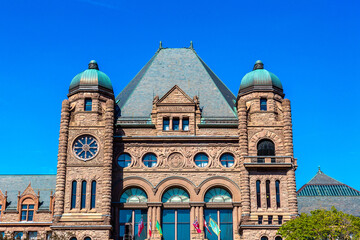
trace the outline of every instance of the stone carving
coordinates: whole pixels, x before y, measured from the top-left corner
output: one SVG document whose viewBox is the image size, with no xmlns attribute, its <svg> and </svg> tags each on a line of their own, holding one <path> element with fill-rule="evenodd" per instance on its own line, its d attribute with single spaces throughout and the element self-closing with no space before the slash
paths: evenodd
<svg viewBox="0 0 360 240">
<path fill-rule="evenodd" d="M 184 157 L 179 153 L 174 153 L 169 156 L 167 161 L 168 161 L 169 166 L 175 168 L 179 168 L 183 166 L 184 164 Z"/>
</svg>

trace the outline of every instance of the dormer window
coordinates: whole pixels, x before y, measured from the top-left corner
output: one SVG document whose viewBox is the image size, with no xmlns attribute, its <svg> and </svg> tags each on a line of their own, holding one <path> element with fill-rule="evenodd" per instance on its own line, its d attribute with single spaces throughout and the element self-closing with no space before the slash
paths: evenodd
<svg viewBox="0 0 360 240">
<path fill-rule="evenodd" d="M 180 122 L 179 118 L 173 118 L 172 130 L 176 130 L 175 131 L 179 130 L 179 126 Z"/>
<path fill-rule="evenodd" d="M 169 118 L 163 118 L 163 130 L 165 131 L 169 131 L 170 129 L 170 122 Z"/>
<path fill-rule="evenodd" d="M 265 98 L 261 98 L 260 101 L 260 110 L 263 111 L 267 111 L 267 99 Z"/>
<path fill-rule="evenodd" d="M 85 103 L 84 110 L 87 111 L 92 111 L 92 99 L 91 98 L 87 98 L 85 99 Z"/>
<path fill-rule="evenodd" d="M 34 213 L 34 204 L 27 204 L 30 202 L 26 200 L 21 205 L 21 221 L 33 221 Z"/>
<path fill-rule="evenodd" d="M 187 118 L 183 118 L 182 121 L 182 130 L 185 131 L 189 131 L 189 119 Z"/>
</svg>

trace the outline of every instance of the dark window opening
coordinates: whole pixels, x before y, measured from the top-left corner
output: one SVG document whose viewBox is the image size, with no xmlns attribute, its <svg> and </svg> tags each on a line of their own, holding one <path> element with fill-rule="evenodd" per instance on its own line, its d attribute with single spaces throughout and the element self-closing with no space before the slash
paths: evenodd
<svg viewBox="0 0 360 240">
<path fill-rule="evenodd" d="M 173 121 L 172 130 L 179 130 L 179 122 L 180 124 L 179 118 L 173 118 Z"/>
<path fill-rule="evenodd" d="M 86 185 L 87 185 L 86 181 L 82 181 L 81 192 L 81 209 L 84 209 L 86 206 Z"/>
<path fill-rule="evenodd" d="M 163 130 L 165 131 L 169 131 L 170 130 L 169 126 L 170 120 L 169 122 L 169 118 L 163 118 Z"/>
<path fill-rule="evenodd" d="M 220 161 L 223 166 L 226 167 L 232 167 L 234 164 L 234 157 L 233 155 L 229 153 L 227 153 L 223 154 L 220 158 Z"/>
<path fill-rule="evenodd" d="M 188 118 L 184 118 L 183 120 L 182 118 L 182 130 L 185 131 L 189 131 L 189 119 Z"/>
<path fill-rule="evenodd" d="M 257 180 L 256 182 L 256 186 L 257 202 L 257 207 L 260 208 L 261 208 L 261 195 L 260 184 L 261 184 L 260 180 Z"/>
<path fill-rule="evenodd" d="M 268 240 L 268 237 L 264 236 L 260 238 L 262 239 L 260 240 Z"/>
<path fill-rule="evenodd" d="M 268 223 L 270 226 L 273 222 L 273 217 L 274 216 L 270 215 L 268 217 Z"/>
<path fill-rule="evenodd" d="M 21 221 L 33 221 L 34 211 L 34 204 L 22 204 L 21 207 Z"/>
<path fill-rule="evenodd" d="M 280 226 L 283 222 L 283 216 L 278 216 L 278 223 Z"/>
<path fill-rule="evenodd" d="M 271 208 L 271 204 L 270 191 L 270 182 L 268 179 L 266 182 L 266 196 L 267 208 Z"/>
<path fill-rule="evenodd" d="M 267 100 L 268 99 L 262 98 L 260 100 L 260 110 L 263 111 L 267 111 Z"/>
<path fill-rule="evenodd" d="M 278 180 L 277 179 L 275 183 L 276 193 L 276 200 L 277 208 L 280 208 L 281 204 L 280 206 L 280 181 Z"/>
<path fill-rule="evenodd" d="M 265 158 L 263 157 L 270 156 L 275 156 L 275 147 L 274 143 L 270 140 L 266 139 L 264 139 L 260 141 L 259 142 L 257 145 L 257 156 L 261 156 L 262 157 L 258 157 L 258 162 L 261 163 L 265 162 Z M 275 158 L 273 158 L 272 157 L 271 162 L 275 162 Z"/>
<path fill-rule="evenodd" d="M 76 206 L 76 196 L 77 186 L 77 182 L 75 181 L 72 182 L 72 186 L 71 201 L 71 209 L 74 209 Z"/>
<path fill-rule="evenodd" d="M 157 159 L 156 155 L 152 153 L 150 153 L 146 154 L 143 158 L 143 162 L 146 167 L 155 167 L 157 163 Z"/>
<path fill-rule="evenodd" d="M 85 105 L 84 110 L 87 111 L 92 111 L 92 99 L 88 98 L 86 98 L 85 101 Z"/>
<path fill-rule="evenodd" d="M 90 209 L 94 209 L 96 205 L 96 181 L 92 181 L 91 188 L 91 200 Z"/>
<path fill-rule="evenodd" d="M 274 239 L 277 240 L 281 240 L 283 239 L 279 236 L 278 236 Z"/>
<path fill-rule="evenodd" d="M 263 216 L 258 216 L 258 224 L 262 224 L 263 222 Z"/>
</svg>

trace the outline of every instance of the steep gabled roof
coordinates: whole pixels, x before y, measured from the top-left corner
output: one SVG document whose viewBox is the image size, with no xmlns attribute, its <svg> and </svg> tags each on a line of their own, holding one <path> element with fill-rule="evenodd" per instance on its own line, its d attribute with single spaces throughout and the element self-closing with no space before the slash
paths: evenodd
<svg viewBox="0 0 360 240">
<path fill-rule="evenodd" d="M 16 209 L 17 207 L 18 196 L 19 192 L 22 193 L 29 187 L 29 184 L 31 184 L 32 191 L 37 194 L 39 190 L 40 194 L 39 209 L 49 209 L 50 203 L 50 198 L 51 192 L 55 193 L 56 179 L 56 174 L 52 175 L 0 175 L 0 188 L 3 193 L 7 192 L 7 209 Z"/>
<path fill-rule="evenodd" d="M 150 60 L 116 98 L 116 101 L 120 109 L 119 119 L 135 119 L 144 120 L 149 119 L 152 108 L 152 103 L 154 96 L 158 95 L 160 98 L 165 94 L 173 87 L 177 84 L 189 97 L 199 96 L 200 106 L 202 109 L 202 118 L 208 119 L 236 120 L 237 116 L 235 108 L 235 103 L 236 99 L 234 95 L 200 58 L 192 48 L 160 48 Z"/>
</svg>

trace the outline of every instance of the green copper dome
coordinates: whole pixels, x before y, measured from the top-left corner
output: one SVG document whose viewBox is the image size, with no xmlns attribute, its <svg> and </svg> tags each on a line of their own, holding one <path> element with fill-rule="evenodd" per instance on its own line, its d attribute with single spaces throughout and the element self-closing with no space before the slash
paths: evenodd
<svg viewBox="0 0 360 240">
<path fill-rule="evenodd" d="M 88 65 L 88 69 L 76 75 L 72 80 L 70 84 L 69 91 L 70 95 L 78 91 L 94 91 L 101 90 L 106 91 L 113 94 L 113 90 L 112 85 L 110 79 L 106 74 L 99 70 L 97 62 L 95 60 L 91 60 L 89 64 Z"/>
<path fill-rule="evenodd" d="M 282 96 L 283 94 L 283 90 L 282 85 L 279 78 L 274 74 L 264 69 L 264 65 L 261 60 L 256 61 L 256 62 L 252 71 L 248 73 L 242 78 L 240 86 L 239 94 L 242 93 L 246 93 L 255 90 L 261 91 L 262 90 L 266 91 L 267 90 L 275 90 L 281 94 Z"/>
</svg>

